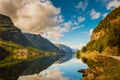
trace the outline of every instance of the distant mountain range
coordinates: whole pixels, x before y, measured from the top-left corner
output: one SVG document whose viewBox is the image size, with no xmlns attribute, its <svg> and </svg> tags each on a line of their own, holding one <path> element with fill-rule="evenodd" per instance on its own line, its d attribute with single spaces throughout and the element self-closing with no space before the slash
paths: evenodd
<svg viewBox="0 0 120 80">
<path fill-rule="evenodd" d="M 45 51 L 54 52 L 60 53 L 64 53 L 65 52 L 61 49 L 60 49 L 57 47 L 51 42 L 47 39 L 43 37 L 40 35 L 28 33 L 24 33 L 24 34 L 28 40 L 32 43 L 35 48 Z"/>
<path fill-rule="evenodd" d="M 61 44 L 55 44 L 58 48 L 64 51 L 65 51 L 65 53 L 73 54 L 74 53 L 74 49 L 71 48 L 65 45 Z"/>
</svg>

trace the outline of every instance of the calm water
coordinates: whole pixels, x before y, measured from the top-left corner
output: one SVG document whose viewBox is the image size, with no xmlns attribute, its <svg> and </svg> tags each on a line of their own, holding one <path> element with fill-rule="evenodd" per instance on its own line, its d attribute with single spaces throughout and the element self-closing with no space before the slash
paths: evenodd
<svg viewBox="0 0 120 80">
<path fill-rule="evenodd" d="M 45 57 L 34 61 L 28 69 L 26 69 L 21 75 L 23 76 L 20 76 L 18 80 L 81 80 L 82 76 L 82 74 L 78 72 L 79 69 L 83 69 L 87 68 L 87 65 L 83 63 L 80 59 L 78 59 L 80 60 L 76 59 L 75 55 L 67 55 L 63 57 L 58 59 L 57 58 L 52 56 L 48 57 Z"/>
</svg>

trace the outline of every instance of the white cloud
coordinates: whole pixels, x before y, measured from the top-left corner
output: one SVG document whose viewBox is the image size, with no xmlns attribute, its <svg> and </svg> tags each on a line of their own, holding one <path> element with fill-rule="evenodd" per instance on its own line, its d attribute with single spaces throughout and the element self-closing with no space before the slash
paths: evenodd
<svg viewBox="0 0 120 80">
<path fill-rule="evenodd" d="M 44 34 L 42 35 L 47 38 L 52 39 L 54 38 L 54 40 L 58 40 L 59 38 L 63 36 L 63 33 L 68 32 L 69 32 L 71 27 L 72 23 L 73 22 L 69 21 L 64 23 L 63 24 L 58 27 L 59 26 L 52 28 L 51 28 Z"/>
<path fill-rule="evenodd" d="M 91 19 L 98 19 L 101 15 L 101 13 L 100 12 L 96 12 L 95 9 L 92 9 L 90 13 Z"/>
<path fill-rule="evenodd" d="M 72 31 L 73 31 L 80 28 L 84 27 L 86 25 L 80 25 L 72 27 Z"/>
<path fill-rule="evenodd" d="M 104 3 L 102 4 L 107 3 L 112 0 L 96 0 L 96 2 L 102 2 Z"/>
<path fill-rule="evenodd" d="M 77 25 L 80 24 L 76 21 L 75 20 L 74 25 Z"/>
<path fill-rule="evenodd" d="M 85 21 L 85 18 L 81 16 L 79 17 L 78 18 L 78 22 L 82 22 Z"/>
<path fill-rule="evenodd" d="M 63 16 L 60 14 L 61 12 L 60 8 L 58 8 L 54 7 L 52 3 L 48 0 L 40 0 L 42 1 L 38 0 L 0 0 L 0 14 L 2 14 L 7 15 L 11 17 L 15 25 L 15 26 L 19 27 L 22 31 L 26 32 L 30 32 L 40 34 L 44 35 L 43 34 L 45 33 L 51 37 L 49 38 L 51 38 L 55 39 L 60 37 L 63 36 L 63 33 L 69 30 L 69 26 L 70 25 L 67 25 L 71 23 L 65 23 L 65 27 L 61 28 L 62 27 L 58 27 L 57 23 L 62 23 L 64 20 Z"/>
<path fill-rule="evenodd" d="M 107 5 L 107 9 L 110 10 L 115 8 L 119 6 L 120 6 L 120 0 L 114 0 L 110 1 Z"/>
<path fill-rule="evenodd" d="M 90 34 L 91 36 L 94 29 L 90 29 Z"/>
<path fill-rule="evenodd" d="M 85 2 L 80 1 L 75 7 L 75 8 L 79 9 L 83 9 L 81 10 L 84 11 L 88 5 L 88 4 L 87 0 L 85 0 Z"/>
<path fill-rule="evenodd" d="M 77 29 L 81 28 L 81 26 L 75 26 L 77 27 L 73 27 L 72 30 L 73 31 Z"/>
<path fill-rule="evenodd" d="M 108 14 L 109 13 L 104 13 L 103 16 L 104 19 Z"/>
</svg>

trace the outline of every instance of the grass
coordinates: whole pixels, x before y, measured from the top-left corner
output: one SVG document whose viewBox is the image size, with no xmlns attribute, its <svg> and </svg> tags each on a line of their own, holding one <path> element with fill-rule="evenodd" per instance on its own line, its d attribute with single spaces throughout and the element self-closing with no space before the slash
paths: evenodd
<svg viewBox="0 0 120 80">
<path fill-rule="evenodd" d="M 120 80 L 120 61 L 117 60 L 113 58 L 106 56 L 102 54 L 98 54 L 98 52 L 94 51 L 95 52 L 80 53 L 80 56 L 83 62 L 87 64 L 89 67 L 89 68 L 84 71 L 83 76 L 83 80 Z"/>
<path fill-rule="evenodd" d="M 0 60 L 0 68 L 3 67 L 9 67 L 16 64 L 26 61 L 30 61 L 37 58 L 44 56 L 54 55 L 57 53 L 51 52 L 47 52 L 43 51 L 30 47 L 28 47 L 26 48 L 17 44 L 15 44 L 11 42 L 3 41 L 1 38 L 0 43 L 0 48 L 6 49 L 4 50 L 8 52 L 5 53 L 3 50 L 2 53 L 0 53 L 1 54 L 8 54 L 4 59 Z"/>
</svg>

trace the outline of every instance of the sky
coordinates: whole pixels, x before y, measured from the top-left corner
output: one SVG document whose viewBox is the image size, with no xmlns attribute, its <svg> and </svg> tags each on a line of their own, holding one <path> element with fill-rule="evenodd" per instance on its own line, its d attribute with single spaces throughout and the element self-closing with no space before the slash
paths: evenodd
<svg viewBox="0 0 120 80">
<path fill-rule="evenodd" d="M 120 0 L 0 0 L 0 14 L 3 14 L 11 17 L 11 18 L 14 23 L 14 25 L 21 29 L 23 32 L 27 32 L 31 33 L 40 34 L 44 37 L 48 39 L 53 42 L 57 43 L 61 43 L 69 46 L 73 48 L 81 49 L 81 47 L 85 45 L 90 41 L 90 37 L 94 28 L 98 25 L 99 22 L 105 18 L 107 14 L 111 12 L 112 10 L 120 5 Z"/>
</svg>

